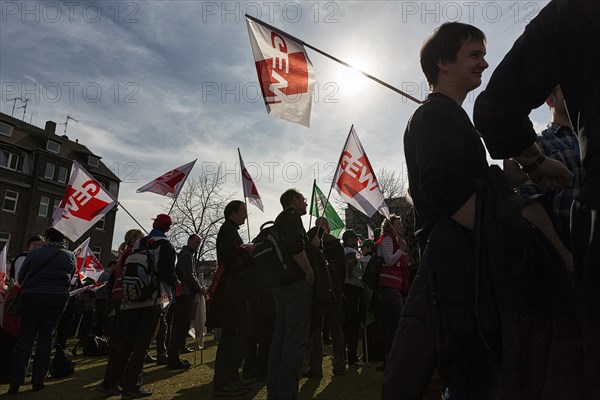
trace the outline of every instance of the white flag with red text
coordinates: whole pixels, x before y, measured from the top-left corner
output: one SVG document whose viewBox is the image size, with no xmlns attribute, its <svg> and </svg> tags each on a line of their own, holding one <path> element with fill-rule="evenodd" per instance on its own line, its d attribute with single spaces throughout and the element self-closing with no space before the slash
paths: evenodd
<svg viewBox="0 0 600 400">
<path fill-rule="evenodd" d="M 246 19 L 251 45 L 260 86 L 268 113 L 275 117 L 294 122 L 309 127 L 313 95 L 314 79 L 314 69 L 305 51 L 304 46 L 285 34 L 275 31 L 254 20 Z"/>
<path fill-rule="evenodd" d="M 244 196 L 252 204 L 264 212 L 264 209 L 261 198 L 259 194 L 255 184 L 252 178 L 248 172 L 242 159 L 241 153 L 238 147 L 238 152 L 240 163 L 241 173 L 243 186 Z"/>
<path fill-rule="evenodd" d="M 83 243 L 76 248 L 73 252 L 76 258 L 76 274 L 82 282 L 86 278 L 90 278 L 96 281 L 104 269 L 89 247 L 90 238 L 87 238 Z"/>
<path fill-rule="evenodd" d="M 352 126 L 339 160 L 332 184 L 334 188 L 345 201 L 369 217 L 378 212 L 389 219 L 389 210 L 382 193 L 373 169 L 355 131 Z"/>
<path fill-rule="evenodd" d="M 174 169 L 162 175 L 136 190 L 137 193 L 146 192 L 151 192 L 166 196 L 173 198 L 177 197 L 186 180 L 194 166 L 197 159 L 191 162 Z"/>
<path fill-rule="evenodd" d="M 70 178 L 69 182 L 60 204 L 53 212 L 53 221 L 52 226 L 63 234 L 72 241 L 78 240 L 86 231 L 92 227 L 114 207 L 117 203 L 116 199 L 105 189 L 82 167 L 77 162 L 73 161 Z"/>
<path fill-rule="evenodd" d="M 0 293 L 2 293 L 6 288 L 7 275 L 8 271 L 7 256 L 8 246 L 8 242 L 0 242 L 0 248 L 1 246 L 0 253 Z"/>
</svg>

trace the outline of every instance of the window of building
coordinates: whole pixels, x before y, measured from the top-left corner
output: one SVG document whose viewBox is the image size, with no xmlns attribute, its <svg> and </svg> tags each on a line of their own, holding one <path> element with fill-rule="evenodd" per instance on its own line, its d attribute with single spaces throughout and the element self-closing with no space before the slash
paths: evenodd
<svg viewBox="0 0 600 400">
<path fill-rule="evenodd" d="M 105 228 L 105 217 L 103 217 L 96 223 L 95 228 L 98 230 L 104 230 Z"/>
<path fill-rule="evenodd" d="M 0 167 L 12 170 L 17 171 L 19 166 L 19 157 L 18 155 L 5 150 L 1 150 L 3 151 L 0 151 Z"/>
<path fill-rule="evenodd" d="M 46 166 L 44 177 L 48 179 L 54 179 L 55 165 L 52 163 L 48 162 L 47 161 Z"/>
<path fill-rule="evenodd" d="M 51 140 L 48 140 L 47 143 L 46 149 L 49 151 L 56 153 L 59 153 L 60 151 L 60 143 L 55 142 Z"/>
<path fill-rule="evenodd" d="M 58 181 L 62 183 L 66 183 L 68 174 L 68 172 L 67 168 L 63 167 L 61 167 L 59 168 Z"/>
<path fill-rule="evenodd" d="M 88 158 L 88 165 L 95 167 L 98 167 L 99 165 L 99 158 L 91 155 L 89 155 Z"/>
<path fill-rule="evenodd" d="M 0 122 L 0 134 L 7 136 L 12 136 L 12 131 L 13 127 L 3 122 Z"/>
<path fill-rule="evenodd" d="M 12 212 L 16 212 L 19 193 L 14 191 L 8 190 L 6 190 L 3 202 L 3 210 L 6 211 Z"/>
<path fill-rule="evenodd" d="M 101 247 L 95 246 L 97 247 L 92 247 L 92 252 L 97 259 L 100 260 L 101 254 Z"/>
<path fill-rule="evenodd" d="M 50 203 L 50 199 L 49 198 L 45 196 L 41 196 L 40 201 L 38 213 L 38 216 L 47 217 L 48 215 L 48 211 Z"/>
</svg>

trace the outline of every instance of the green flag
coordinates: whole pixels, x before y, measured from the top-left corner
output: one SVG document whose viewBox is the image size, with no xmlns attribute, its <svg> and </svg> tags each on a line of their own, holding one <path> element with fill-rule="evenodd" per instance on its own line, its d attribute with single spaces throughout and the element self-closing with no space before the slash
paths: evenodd
<svg viewBox="0 0 600 400">
<path fill-rule="evenodd" d="M 338 238 L 345 225 L 334 209 L 332 205 L 328 202 L 326 197 L 314 181 L 313 186 L 313 190 L 310 210 L 310 214 L 314 216 L 325 216 L 329 223 L 331 236 L 332 235 Z M 323 207 L 327 203 L 327 208 Z"/>
</svg>

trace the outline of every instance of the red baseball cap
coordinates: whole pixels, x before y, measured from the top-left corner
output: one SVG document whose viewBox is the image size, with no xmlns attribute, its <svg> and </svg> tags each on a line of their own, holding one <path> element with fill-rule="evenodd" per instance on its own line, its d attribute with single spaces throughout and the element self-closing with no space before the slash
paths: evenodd
<svg viewBox="0 0 600 400">
<path fill-rule="evenodd" d="M 172 220 L 170 216 L 166 214 L 158 214 L 156 218 L 152 218 L 157 226 L 164 227 L 171 226 L 172 224 Z"/>
</svg>

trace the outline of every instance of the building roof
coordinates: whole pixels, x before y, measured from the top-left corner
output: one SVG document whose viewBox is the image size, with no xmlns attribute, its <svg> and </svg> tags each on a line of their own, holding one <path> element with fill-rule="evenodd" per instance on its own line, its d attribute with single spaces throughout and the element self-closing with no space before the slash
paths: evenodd
<svg viewBox="0 0 600 400">
<path fill-rule="evenodd" d="M 60 149 L 58 156 L 71 161 L 77 161 L 81 164 L 91 173 L 100 175 L 114 181 L 120 182 L 120 179 L 103 163 L 100 161 L 97 168 L 88 164 L 88 156 L 93 156 L 101 160 L 101 157 L 94 154 L 85 146 L 77 141 L 79 140 L 72 141 L 65 135 L 60 136 L 55 133 L 56 123 L 52 121 L 47 121 L 45 130 L 3 113 L 0 113 L 0 121 L 10 125 L 14 128 L 11 136 L 0 135 L 1 142 L 9 143 L 21 149 L 32 151 L 39 150 L 46 151 L 46 144 L 48 139 L 60 144 Z"/>
</svg>

